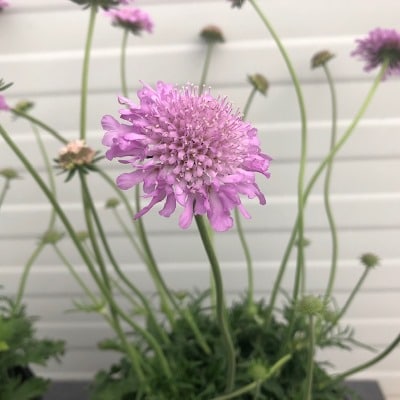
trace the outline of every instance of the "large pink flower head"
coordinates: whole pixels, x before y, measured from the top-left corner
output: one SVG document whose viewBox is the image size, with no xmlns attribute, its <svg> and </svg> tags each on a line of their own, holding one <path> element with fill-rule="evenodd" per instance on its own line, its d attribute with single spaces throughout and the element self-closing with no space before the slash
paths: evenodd
<svg viewBox="0 0 400 400">
<path fill-rule="evenodd" d="M 151 199 L 148 205 L 138 212 L 134 218 L 142 216 L 156 204 L 165 200 L 164 206 L 159 213 L 163 216 L 169 217 L 175 210 L 177 203 L 184 208 L 179 220 L 179 225 L 183 228 L 189 227 L 192 221 L 193 215 L 206 215 L 215 231 L 225 231 L 233 226 L 231 210 L 237 207 L 245 217 L 250 217 L 241 202 L 240 195 L 245 195 L 249 198 L 258 197 L 260 204 L 265 204 L 265 199 L 255 181 L 255 173 L 258 172 L 269 178 L 270 157 L 261 152 L 256 129 L 242 119 L 238 112 L 233 112 L 232 105 L 224 98 L 214 98 L 208 91 L 200 95 L 196 87 L 188 85 L 180 89 L 160 81 L 155 89 L 146 85 L 137 93 L 141 103 L 137 105 L 125 98 L 120 98 L 120 102 L 128 107 L 120 111 L 121 118 L 129 124 L 121 124 L 111 116 L 103 116 L 102 125 L 106 132 L 102 143 L 109 148 L 106 153 L 107 159 L 122 158 L 121 162 L 131 164 L 134 172 L 124 173 L 117 178 L 117 185 L 122 189 L 128 189 L 142 182 L 145 196 Z"/>
<path fill-rule="evenodd" d="M 153 28 L 153 23 L 148 14 L 140 9 L 131 7 L 125 7 L 118 9 L 111 9 L 103 13 L 107 16 L 110 17 L 113 25 L 121 27 L 130 31 L 134 34 L 139 34 L 143 31 L 152 32 Z"/>
<path fill-rule="evenodd" d="M 377 28 L 369 32 L 366 38 L 357 40 L 357 48 L 350 54 L 353 56 L 357 56 L 366 62 L 364 69 L 367 72 L 377 67 L 385 62 L 385 61 L 389 63 L 386 72 L 385 77 L 391 75 L 400 74 L 400 33 L 393 29 L 385 29 Z"/>
</svg>

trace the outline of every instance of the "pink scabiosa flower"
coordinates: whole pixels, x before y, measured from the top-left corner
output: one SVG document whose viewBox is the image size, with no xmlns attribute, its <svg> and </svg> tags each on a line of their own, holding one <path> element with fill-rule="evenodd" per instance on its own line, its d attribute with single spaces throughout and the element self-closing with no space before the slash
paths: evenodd
<svg viewBox="0 0 400 400">
<path fill-rule="evenodd" d="M 4 0 L 0 0 L 0 12 L 5 8 L 9 6 L 9 3 Z"/>
<path fill-rule="evenodd" d="M 133 172 L 124 173 L 117 178 L 117 185 L 122 189 L 128 189 L 142 182 L 145 196 L 151 199 L 147 205 L 134 216 L 138 218 L 145 214 L 156 204 L 165 200 L 164 206 L 159 213 L 167 218 L 174 212 L 177 203 L 184 208 L 179 219 L 180 228 L 189 228 L 194 215 L 207 215 L 213 229 L 217 231 L 225 231 L 233 226 L 231 210 L 237 207 L 246 218 L 250 217 L 241 202 L 240 195 L 259 199 L 260 204 L 265 204 L 265 198 L 254 180 L 256 171 L 269 178 L 270 157 L 261 152 L 256 129 L 242 119 L 238 112 L 233 112 L 231 104 L 224 98 L 214 98 L 208 91 L 200 95 L 196 86 L 188 85 L 180 89 L 160 81 L 154 89 L 146 85 L 137 93 L 141 104 L 137 105 L 128 99 L 120 98 L 120 102 L 128 107 L 120 111 L 121 118 L 129 124 L 121 124 L 111 116 L 103 116 L 102 125 L 106 132 L 102 143 L 109 148 L 106 153 L 107 159 L 121 158 L 120 162 L 132 164 Z"/>
<path fill-rule="evenodd" d="M 153 28 L 153 23 L 148 14 L 140 9 L 131 7 L 124 7 L 126 8 L 115 9 L 111 9 L 103 13 L 107 16 L 110 17 L 113 25 L 127 29 L 134 34 L 139 34 L 143 31 L 152 32 Z"/>
<path fill-rule="evenodd" d="M 357 40 L 357 48 L 350 54 L 353 56 L 357 56 L 361 59 L 366 62 L 364 69 L 367 72 L 388 61 L 388 67 L 385 74 L 385 77 L 392 75 L 400 75 L 400 33 L 393 29 L 385 29 L 377 28 L 369 32 L 366 38 Z"/>
<path fill-rule="evenodd" d="M 6 102 L 5 98 L 3 97 L 5 96 L 0 95 L 0 110 L 7 111 L 10 109 L 10 108 Z"/>
</svg>

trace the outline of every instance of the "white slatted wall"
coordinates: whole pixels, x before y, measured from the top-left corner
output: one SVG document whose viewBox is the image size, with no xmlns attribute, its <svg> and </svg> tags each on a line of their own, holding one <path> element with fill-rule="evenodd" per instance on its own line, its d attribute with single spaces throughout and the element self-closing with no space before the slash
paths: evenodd
<svg viewBox="0 0 400 400">
<path fill-rule="evenodd" d="M 199 81 L 204 54 L 198 33 L 206 24 L 218 24 L 224 32 L 228 42 L 216 48 L 208 80 L 215 94 L 226 94 L 239 108 L 243 106 L 249 91 L 246 74 L 262 72 L 272 84 L 267 98 L 257 97 L 248 117 L 259 129 L 264 150 L 274 158 L 271 181 L 259 183 L 267 195 L 268 205 L 263 208 L 252 202 L 247 205 L 254 219 L 245 223 L 256 264 L 256 288 L 259 295 L 268 294 L 297 210 L 295 200 L 300 138 L 298 109 L 287 71 L 274 44 L 248 3 L 242 10 L 232 10 L 225 0 L 138 0 L 137 4 L 150 13 L 155 22 L 155 34 L 130 38 L 128 54 L 129 85 L 132 93 L 140 86 L 139 79 L 152 84 L 159 79 L 179 84 Z M 382 85 L 354 136 L 340 154 L 334 169 L 332 202 L 340 235 L 340 266 L 335 292 L 338 303 L 342 305 L 362 271 L 357 259 L 365 250 L 380 254 L 382 266 L 373 272 L 345 319 L 355 327 L 360 340 L 382 349 L 400 330 L 400 255 L 399 244 L 400 222 L 400 118 L 398 96 L 400 85 L 399 80 L 390 80 Z M 339 131 L 343 132 L 355 114 L 372 81 L 374 74 L 364 74 L 361 63 L 349 57 L 355 40 L 377 26 L 399 28 L 400 3 L 396 0 L 352 0 L 335 2 L 324 0 L 269 0 L 260 2 L 282 38 L 293 60 L 303 86 L 309 119 L 309 176 L 329 147 L 330 97 L 321 71 L 310 71 L 309 60 L 316 51 L 327 48 L 337 55 L 330 65 L 337 84 L 339 103 Z M 16 83 L 7 93 L 10 104 L 23 98 L 35 101 L 35 114 L 70 138 L 77 137 L 81 61 L 88 13 L 69 1 L 39 0 L 9 0 L 12 6 L 0 15 L 0 77 Z M 110 332 L 96 316 L 64 312 L 72 307 L 71 298 L 80 298 L 80 291 L 56 256 L 48 249 L 41 255 L 32 272 L 25 297 L 30 313 L 41 317 L 38 325 L 40 333 L 68 340 L 68 351 L 61 365 L 52 365 L 44 372 L 52 378 L 90 378 L 99 367 L 108 365 L 113 359 L 112 355 L 95 350 L 96 341 L 106 337 Z M 0 168 L 14 166 L 25 178 L 13 184 L 0 215 L 0 281 L 8 294 L 14 294 L 22 268 L 48 223 L 49 208 L 43 196 L 5 145 L 1 142 Z M 167 280 L 174 288 L 208 287 L 208 273 L 202 248 L 194 228 L 184 233 L 177 226 L 177 218 L 163 219 L 154 210 L 145 219 L 156 255 Z M 122 33 L 99 14 L 96 24 L 90 82 L 89 113 L 89 143 L 100 150 L 102 133 L 99 122 L 103 114 L 117 114 L 116 96 L 119 92 L 118 58 Z M 321 294 L 328 276 L 330 238 L 323 206 L 320 182 L 310 199 L 306 215 L 307 236 L 313 243 L 308 249 L 308 287 Z M 112 195 L 94 175 L 91 179 L 100 214 L 106 219 L 111 242 L 124 266 L 147 291 L 153 287 L 108 212 L 103 210 L 104 201 Z M 242 252 L 233 231 L 216 236 L 229 296 L 243 289 L 245 281 Z M 379 380 L 389 400 L 400 399 L 400 349 L 387 359 L 359 376 Z M 2 112 L 0 119 L 43 175 L 44 168 L 29 125 L 22 121 L 12 121 Z M 57 177 L 60 202 L 79 230 L 81 222 L 78 192 L 74 182 L 63 184 L 63 177 Z M 332 352 L 320 356 L 334 362 L 338 370 L 344 370 L 372 356 L 363 350 L 348 354 Z M 68 241 L 64 240 L 63 247 L 84 278 L 89 276 Z M 113 177 L 120 171 L 115 164 L 104 163 Z M 59 145 L 48 137 L 45 142 L 56 152 Z M 288 288 L 293 279 L 292 267 L 285 280 Z"/>
</svg>

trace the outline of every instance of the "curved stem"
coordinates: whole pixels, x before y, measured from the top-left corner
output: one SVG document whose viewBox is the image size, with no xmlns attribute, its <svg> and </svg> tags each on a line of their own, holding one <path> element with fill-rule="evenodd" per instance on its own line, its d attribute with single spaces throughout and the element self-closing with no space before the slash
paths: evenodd
<svg viewBox="0 0 400 400">
<path fill-rule="evenodd" d="M 383 350 L 380 354 L 368 361 L 358 366 L 352 368 L 347 371 L 335 376 L 332 380 L 328 381 L 325 385 L 320 385 L 324 388 L 332 386 L 339 382 L 343 381 L 343 380 L 352 375 L 370 367 L 380 361 L 393 351 L 400 343 L 400 333 L 389 345 L 388 347 Z"/>
<path fill-rule="evenodd" d="M 24 267 L 23 272 L 19 284 L 16 297 L 15 306 L 17 309 L 20 307 L 24 294 L 27 282 L 28 277 L 30 273 L 32 267 L 37 258 L 45 247 L 45 243 L 41 241 L 29 258 L 26 263 Z M 34 133 L 37 143 L 45 165 L 48 179 L 49 183 L 49 187 L 55 199 L 56 197 L 56 186 L 54 178 L 54 175 L 47 152 L 42 140 L 35 124 L 32 124 L 32 129 Z M 48 224 L 47 231 L 51 231 L 54 226 L 56 218 L 56 214 L 53 208 L 50 214 L 50 218 Z"/>
<path fill-rule="evenodd" d="M 304 191 L 304 204 L 306 204 L 308 197 L 318 178 L 330 160 L 334 158 L 334 157 L 347 141 L 355 129 L 358 123 L 366 111 L 387 69 L 387 64 L 383 63 L 381 68 L 360 108 L 349 127 L 337 142 L 334 147 L 324 159 L 311 177 Z M 275 281 L 271 296 L 269 312 L 267 320 L 269 320 L 276 301 L 277 296 L 290 255 L 292 249 L 294 245 L 298 228 L 298 215 L 297 217 L 284 253 L 277 277 Z"/>
<path fill-rule="evenodd" d="M 254 283 L 253 264 L 251 255 L 249 247 L 245 237 L 239 212 L 237 208 L 234 208 L 234 214 L 235 222 L 239 238 L 245 257 L 247 267 L 248 285 L 247 301 L 249 310 L 252 310 L 254 303 Z M 243 112 L 243 119 L 245 119 L 249 110 L 257 90 L 255 87 L 253 87 L 246 102 Z"/>
<path fill-rule="evenodd" d="M 40 120 L 32 116 L 22 112 L 15 109 L 11 109 L 11 112 L 17 116 L 21 117 L 29 121 L 33 124 L 43 129 L 49 133 L 55 138 L 59 141 L 64 144 L 68 144 L 68 141 L 64 138 L 54 129 Z"/>
<path fill-rule="evenodd" d="M 296 228 L 299 244 L 298 248 L 296 274 L 293 292 L 293 301 L 296 302 L 299 292 L 301 280 L 301 273 L 304 262 L 304 248 L 302 244 L 304 243 L 304 225 L 303 216 L 305 203 L 304 198 L 303 191 L 305 171 L 307 151 L 307 120 L 304 100 L 300 84 L 297 75 L 289 57 L 279 37 L 255 0 L 249 0 L 257 13 L 267 28 L 277 45 L 289 71 L 296 94 L 300 113 L 301 123 L 301 144 L 300 159 L 297 190 L 298 204 L 298 212 Z M 268 318 L 269 319 L 276 299 L 277 291 L 272 293 Z"/>
<path fill-rule="evenodd" d="M 226 353 L 227 366 L 226 387 L 226 392 L 231 392 L 234 386 L 236 367 L 235 352 L 227 316 L 227 313 L 224 296 L 223 282 L 220 269 L 219 263 L 207 231 L 207 228 L 204 220 L 202 216 L 196 214 L 195 218 L 198 229 L 206 252 L 210 263 L 214 278 L 216 294 L 217 319 Z"/>
<path fill-rule="evenodd" d="M 327 164 L 324 186 L 324 201 L 325 209 L 331 234 L 332 247 L 331 264 L 330 274 L 327 287 L 324 298 L 326 303 L 331 297 L 335 280 L 337 267 L 338 249 L 338 244 L 337 231 L 331 207 L 329 195 L 330 195 L 330 188 L 333 165 L 333 158 L 331 158 Z M 332 117 L 331 130 L 330 153 L 335 146 L 337 130 L 337 105 L 335 88 L 330 71 L 326 63 L 324 63 L 323 68 L 326 76 L 330 91 L 331 97 Z"/>
<path fill-rule="evenodd" d="M 10 180 L 9 178 L 5 178 L 5 181 L 2 190 L 0 194 L 0 209 L 4 201 L 6 193 L 10 186 Z"/>
<path fill-rule="evenodd" d="M 309 335 L 308 356 L 306 370 L 305 391 L 304 400 L 312 400 L 312 394 L 313 376 L 314 364 L 315 342 L 315 323 L 314 318 L 311 314 L 309 317 Z"/>
<path fill-rule="evenodd" d="M 124 29 L 120 55 L 120 72 L 121 86 L 122 92 L 124 97 L 128 97 L 128 92 L 126 74 L 126 50 L 129 32 L 129 30 L 128 29 Z"/>
<path fill-rule="evenodd" d="M 81 94 L 80 98 L 81 102 L 80 107 L 80 139 L 85 140 L 86 136 L 86 129 L 87 107 L 88 84 L 89 72 L 90 54 L 93 36 L 96 16 L 97 12 L 97 5 L 93 4 L 90 9 L 90 14 L 88 27 L 85 46 L 82 72 L 81 81 Z"/>
<path fill-rule="evenodd" d="M 205 59 L 203 66 L 202 72 L 199 85 L 199 95 L 201 95 L 204 90 L 205 85 L 207 78 L 208 73 L 211 60 L 212 52 L 214 47 L 214 43 L 210 42 L 207 42 L 207 47 Z"/>
</svg>

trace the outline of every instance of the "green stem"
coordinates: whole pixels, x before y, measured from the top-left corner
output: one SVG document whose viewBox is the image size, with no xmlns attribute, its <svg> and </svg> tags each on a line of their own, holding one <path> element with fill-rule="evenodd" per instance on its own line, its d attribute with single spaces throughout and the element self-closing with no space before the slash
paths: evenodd
<svg viewBox="0 0 400 400">
<path fill-rule="evenodd" d="M 350 125 L 340 139 L 336 143 L 334 147 L 321 163 L 320 165 L 311 177 L 304 193 L 304 204 L 306 204 L 308 197 L 318 178 L 321 174 L 326 166 L 330 161 L 344 145 L 354 131 L 358 123 L 366 111 L 384 75 L 388 65 L 384 63 L 380 71 L 374 81 L 368 93 L 355 117 Z M 294 245 L 298 228 L 298 221 L 299 217 L 297 216 L 293 229 L 283 256 L 277 277 L 274 283 L 269 306 L 267 321 L 269 321 L 276 302 L 277 297 L 290 255 L 292 249 Z"/>
<path fill-rule="evenodd" d="M 304 399 L 307 400 L 312 400 L 312 395 L 313 375 L 314 365 L 315 343 L 315 323 L 314 318 L 311 314 L 309 317 L 309 335 L 308 339 L 309 341 L 308 352 L 308 356 L 306 370 L 305 392 Z"/>
<path fill-rule="evenodd" d="M 120 70 L 121 86 L 122 92 L 124 97 L 128 97 L 128 92 L 126 74 L 126 50 L 129 32 L 129 30 L 128 29 L 124 29 L 120 55 Z"/>
<path fill-rule="evenodd" d="M 379 354 L 370 360 L 364 363 L 350 369 L 336 376 L 332 379 L 321 386 L 321 388 L 326 388 L 334 385 L 342 381 L 352 375 L 366 369 L 379 362 L 393 351 L 400 343 L 400 334 L 389 344 L 390 345 L 386 348 Z"/>
<path fill-rule="evenodd" d="M 2 190 L 0 194 L 0 209 L 4 201 L 6 193 L 10 186 L 10 180 L 9 178 L 5 178 L 5 181 Z"/>
<path fill-rule="evenodd" d="M 102 287 L 107 300 L 114 329 L 122 343 L 132 364 L 132 366 L 138 375 L 138 380 L 147 385 L 146 379 L 141 367 L 140 355 L 128 341 L 124 332 L 121 327 L 118 313 L 124 317 L 124 313 L 120 310 L 115 301 L 112 292 L 111 281 L 98 243 L 92 219 L 93 215 L 93 202 L 89 195 L 89 191 L 87 186 L 86 177 L 83 173 L 79 172 L 81 187 L 84 214 L 85 220 L 96 261 L 99 266 L 102 282 L 101 287 Z"/>
<path fill-rule="evenodd" d="M 199 85 L 199 95 L 201 95 L 204 90 L 205 85 L 210 65 L 212 53 L 214 47 L 214 43 L 210 42 L 207 42 L 207 47 L 205 59 L 203 66 L 202 72 Z"/>
<path fill-rule="evenodd" d="M 325 209 L 331 234 L 332 247 L 331 266 L 329 278 L 327 287 L 324 298 L 325 303 L 327 303 L 331 297 L 336 276 L 338 252 L 338 244 L 337 231 L 330 203 L 330 188 L 333 165 L 333 158 L 331 158 L 327 164 L 324 186 L 324 201 Z M 332 114 L 331 137 L 329 152 L 331 152 L 335 145 L 337 130 L 337 107 L 336 94 L 333 80 L 329 68 L 325 62 L 323 66 L 329 86 L 331 97 Z"/>
<path fill-rule="evenodd" d="M 16 310 L 20 307 L 25 291 L 26 286 L 28 277 L 30 273 L 32 267 L 37 258 L 40 254 L 44 248 L 46 243 L 42 241 L 40 243 L 31 255 L 25 264 L 17 292 L 15 304 Z M 39 133 L 35 124 L 32 124 L 32 128 L 41 154 L 46 168 L 47 175 L 49 182 L 49 187 L 55 199 L 56 196 L 56 186 L 53 172 L 47 152 Z M 49 221 L 47 231 L 51 231 L 54 226 L 56 218 L 56 214 L 53 208 L 51 212 Z"/>
<path fill-rule="evenodd" d="M 56 244 L 54 244 L 53 247 L 56 253 L 60 259 L 65 265 L 69 271 L 70 273 L 85 293 L 93 302 L 94 303 L 98 302 L 97 301 L 95 294 L 91 291 L 84 281 L 76 271 L 72 264 L 71 264 L 67 258 Z"/>
<path fill-rule="evenodd" d="M 164 332 L 159 325 L 150 305 L 148 301 L 141 291 L 130 281 L 121 269 L 117 261 L 114 256 L 109 244 L 96 210 L 95 206 L 85 179 L 82 182 L 82 189 L 91 213 L 93 217 L 94 221 L 105 251 L 115 271 L 119 277 L 124 283 L 134 294 L 138 296 L 146 310 L 149 318 L 163 340 L 164 342 L 168 342 L 168 339 Z"/>
<path fill-rule="evenodd" d="M 15 115 L 23 118 L 29 121 L 33 124 L 43 129 L 49 133 L 55 138 L 59 141 L 64 144 L 68 144 L 68 141 L 64 138 L 54 129 L 40 120 L 27 114 L 22 112 L 15 109 L 11 109 L 11 112 L 15 114 Z"/>
<path fill-rule="evenodd" d="M 236 364 L 235 355 L 235 351 L 230 330 L 224 296 L 223 281 L 218 260 L 211 241 L 208 234 L 206 224 L 202 216 L 196 214 L 195 218 L 200 235 L 210 263 L 214 278 L 217 300 L 216 304 L 217 310 L 217 318 L 226 354 L 227 365 L 226 388 L 226 392 L 232 391 L 235 381 Z"/>
<path fill-rule="evenodd" d="M 242 247 L 245 257 L 247 267 L 248 283 L 248 292 L 247 297 L 248 309 L 252 311 L 254 304 L 254 283 L 253 264 L 251 255 L 250 250 L 245 237 L 240 215 L 236 207 L 234 210 L 234 216 L 238 234 Z M 249 110 L 257 90 L 254 86 L 251 91 L 246 102 L 243 112 L 243 119 L 246 119 Z"/>
<path fill-rule="evenodd" d="M 95 23 L 97 11 L 97 5 L 93 4 L 90 9 L 90 14 L 88 27 L 85 46 L 82 72 L 81 81 L 81 94 L 80 98 L 81 102 L 80 107 L 80 139 L 85 140 L 86 136 L 87 105 L 88 87 L 89 72 L 90 54 L 93 37 Z"/>
<path fill-rule="evenodd" d="M 355 296 L 358 292 L 363 284 L 370 270 L 370 268 L 365 268 L 363 273 L 352 290 L 346 302 L 337 315 L 332 323 L 333 326 L 340 320 L 347 311 L 349 308 Z"/>
<path fill-rule="evenodd" d="M 234 391 L 214 398 L 211 400 L 228 400 L 240 396 L 253 390 L 258 388 L 261 384 L 269 379 L 277 373 L 291 358 L 291 354 L 287 354 L 278 360 L 269 370 L 267 375 L 263 379 L 257 380 Z"/>
<path fill-rule="evenodd" d="M 305 201 L 304 202 L 303 191 L 305 171 L 307 151 L 307 120 L 304 100 L 300 84 L 297 75 L 290 59 L 279 37 L 276 33 L 271 24 L 257 4 L 256 0 L 249 0 L 257 13 L 267 28 L 277 45 L 289 71 L 296 94 L 299 107 L 301 122 L 301 145 L 297 192 L 298 201 L 297 232 L 299 244 L 297 255 L 297 264 L 295 281 L 293 291 L 293 301 L 296 303 L 299 291 L 301 279 L 301 273 L 304 262 L 304 249 L 302 244 L 304 243 L 304 224 L 303 217 Z M 269 313 L 267 318 L 269 321 L 275 300 L 276 294 L 274 292 L 271 298 Z"/>
</svg>

